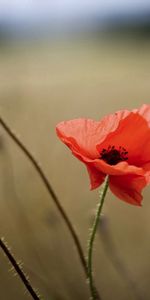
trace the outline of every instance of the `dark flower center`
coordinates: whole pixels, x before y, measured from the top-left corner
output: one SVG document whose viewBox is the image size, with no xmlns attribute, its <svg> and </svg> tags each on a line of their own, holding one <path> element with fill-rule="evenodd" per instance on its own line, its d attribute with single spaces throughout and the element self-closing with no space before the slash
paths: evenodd
<svg viewBox="0 0 150 300">
<path fill-rule="evenodd" d="M 128 159 L 127 153 L 128 155 L 128 153 L 125 148 L 124 148 L 120 146 L 119 149 L 116 149 L 115 146 L 110 146 L 106 149 L 103 149 L 100 154 L 100 159 L 102 159 L 106 162 L 111 165 L 115 165 L 120 162 L 123 161 L 129 160 Z"/>
</svg>

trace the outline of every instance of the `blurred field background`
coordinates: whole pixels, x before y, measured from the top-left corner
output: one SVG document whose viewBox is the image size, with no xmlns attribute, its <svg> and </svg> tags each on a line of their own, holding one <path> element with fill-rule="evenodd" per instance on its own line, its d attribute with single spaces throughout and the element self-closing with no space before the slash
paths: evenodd
<svg viewBox="0 0 150 300">
<path fill-rule="evenodd" d="M 38 39 L 31 38 L 6 38 L 2 34 L 0 49 L 0 111 L 2 116 L 40 163 L 51 183 L 61 203 L 71 219 L 78 234 L 84 251 L 86 251 L 87 238 L 98 199 L 98 190 L 90 192 L 88 176 L 84 166 L 72 156 L 68 149 L 56 138 L 55 127 L 59 121 L 82 117 L 88 117 L 98 120 L 105 115 L 124 108 L 132 109 L 145 103 L 149 103 L 150 95 L 150 51 L 149 26 L 141 26 L 125 27 L 105 32 L 96 31 L 62 37 Z M 4 237 L 17 259 L 23 261 L 23 268 L 29 276 L 34 287 L 38 289 L 44 300 L 66 300 L 89 299 L 88 287 L 84 275 L 73 241 L 61 217 L 32 165 L 5 132 L 0 127 L 0 235 Z M 150 217 L 149 189 L 144 190 L 143 208 L 131 206 L 117 199 L 109 192 L 104 206 L 102 226 L 97 234 L 94 252 L 95 281 L 103 300 L 132 300 L 136 299 L 150 300 Z M 0 300 L 24 300 L 31 299 L 17 275 L 14 276 L 7 259 L 0 250 Z"/>
</svg>

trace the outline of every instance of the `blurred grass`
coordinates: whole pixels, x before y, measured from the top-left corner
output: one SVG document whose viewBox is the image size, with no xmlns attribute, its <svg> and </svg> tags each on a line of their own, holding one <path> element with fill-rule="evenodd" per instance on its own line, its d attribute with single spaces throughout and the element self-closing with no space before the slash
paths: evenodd
<svg viewBox="0 0 150 300">
<path fill-rule="evenodd" d="M 125 108 L 131 109 L 149 101 L 150 95 L 149 89 L 150 75 L 150 43 L 123 39 L 107 41 L 86 40 L 70 42 L 44 43 L 34 45 L 26 44 L 15 44 L 8 47 L 2 47 L 0 53 L 0 110 L 2 115 L 15 130 L 27 146 L 41 163 L 61 202 L 71 218 L 77 230 L 84 249 L 86 249 L 88 230 L 98 198 L 98 191 L 90 192 L 88 177 L 85 169 L 58 140 L 55 133 L 55 126 L 59 121 L 79 117 L 87 117 L 99 119 L 104 115 Z M 55 207 L 41 183 L 36 173 L 28 161 L 1 129 L 0 134 L 1 144 L 0 161 L 1 165 L 0 200 L 1 207 L 0 214 L 0 232 L 6 239 L 16 257 L 24 262 L 25 271 L 29 274 L 34 285 L 46 299 L 62 300 L 88 299 L 88 290 L 75 248 L 68 232 Z M 104 208 L 104 212 L 109 221 L 110 233 L 113 237 L 116 248 L 120 257 L 136 283 L 144 300 L 149 300 L 150 296 L 149 280 L 150 272 L 148 261 L 150 248 L 149 233 L 149 189 L 144 191 L 144 200 L 142 208 L 133 207 L 116 199 L 109 193 Z M 123 275 L 119 274 L 107 257 L 101 236 L 98 234 L 95 249 L 95 274 L 97 286 L 105 300 L 116 299 L 123 300 L 136 299 Z M 18 278 L 12 276 L 6 259 L 0 251 L 0 287 L 2 300 L 30 299 L 28 295 L 24 293 L 24 289 Z"/>
</svg>

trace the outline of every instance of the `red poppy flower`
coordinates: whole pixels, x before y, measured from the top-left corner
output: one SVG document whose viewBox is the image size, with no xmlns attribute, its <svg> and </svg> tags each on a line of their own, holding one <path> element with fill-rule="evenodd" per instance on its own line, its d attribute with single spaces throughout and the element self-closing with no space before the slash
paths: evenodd
<svg viewBox="0 0 150 300">
<path fill-rule="evenodd" d="M 109 175 L 109 187 L 114 194 L 121 199 L 129 203 L 136 205 L 141 205 L 142 197 L 141 192 L 144 187 L 150 183 L 150 105 L 143 105 L 140 109 L 136 109 L 131 112 L 127 110 L 119 111 L 114 114 L 106 116 L 102 120 L 97 122 L 90 119 L 77 119 L 59 123 L 56 127 L 58 137 L 69 147 L 73 154 L 75 156 L 86 165 L 90 177 L 91 189 L 95 189 L 103 183 L 106 175 Z"/>
</svg>

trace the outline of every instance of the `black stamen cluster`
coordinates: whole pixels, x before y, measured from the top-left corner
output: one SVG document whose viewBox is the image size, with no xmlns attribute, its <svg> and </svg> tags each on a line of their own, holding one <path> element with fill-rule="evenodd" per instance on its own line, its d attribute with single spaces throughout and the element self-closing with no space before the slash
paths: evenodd
<svg viewBox="0 0 150 300">
<path fill-rule="evenodd" d="M 102 159 L 106 162 L 111 165 L 115 165 L 120 162 L 123 161 L 129 160 L 128 159 L 127 153 L 128 155 L 128 153 L 125 148 L 120 146 L 119 149 L 116 149 L 114 145 L 113 146 L 109 145 L 107 149 L 103 149 L 100 154 L 100 159 Z"/>
</svg>

